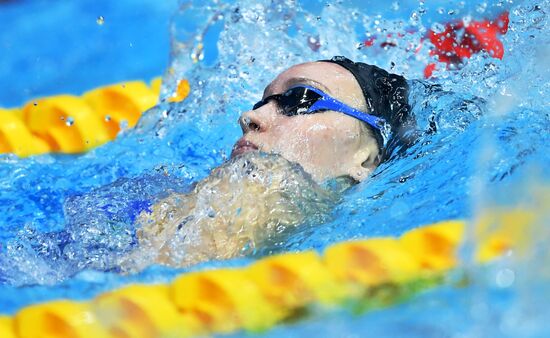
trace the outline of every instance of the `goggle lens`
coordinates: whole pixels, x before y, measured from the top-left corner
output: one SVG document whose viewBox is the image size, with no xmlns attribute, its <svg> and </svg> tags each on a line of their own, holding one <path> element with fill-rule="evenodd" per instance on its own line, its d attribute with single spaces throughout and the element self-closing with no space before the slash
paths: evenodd
<svg viewBox="0 0 550 338">
<path fill-rule="evenodd" d="M 281 113 L 286 116 L 293 116 L 310 113 L 309 108 L 318 100 L 323 97 L 321 95 L 305 87 L 294 87 L 281 94 L 271 95 L 260 101 L 253 106 L 254 110 L 259 108 L 266 104 L 271 100 L 275 100 L 281 110 Z"/>
</svg>

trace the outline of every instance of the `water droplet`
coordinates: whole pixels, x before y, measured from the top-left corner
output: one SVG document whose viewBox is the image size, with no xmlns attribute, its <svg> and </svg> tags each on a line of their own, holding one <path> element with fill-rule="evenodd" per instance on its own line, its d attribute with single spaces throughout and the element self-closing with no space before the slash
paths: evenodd
<svg viewBox="0 0 550 338">
<path fill-rule="evenodd" d="M 232 14 L 231 15 L 231 21 L 234 23 L 236 23 L 241 20 L 243 16 L 242 15 L 240 12 L 240 8 L 238 7 L 234 9 Z"/>
<path fill-rule="evenodd" d="M 111 117 L 108 115 L 105 116 L 105 121 L 108 122 L 111 120 Z"/>
<path fill-rule="evenodd" d="M 515 272 L 509 268 L 505 268 L 498 271 L 496 277 L 496 284 L 501 288 L 505 288 L 509 287 L 513 285 L 515 280 Z"/>
<path fill-rule="evenodd" d="M 476 6 L 476 11 L 479 13 L 484 13 L 487 7 L 487 3 L 481 3 Z"/>
<path fill-rule="evenodd" d="M 406 203 L 400 202 L 395 202 L 390 206 L 389 211 L 392 217 L 396 219 L 404 219 L 409 213 L 409 207 Z"/>
<path fill-rule="evenodd" d="M 318 36 L 309 36 L 307 41 L 309 48 L 313 51 L 318 51 L 321 45 Z"/>
<path fill-rule="evenodd" d="M 33 105 L 36 106 L 39 104 L 37 102 L 33 102 Z"/>
<path fill-rule="evenodd" d="M 437 23 L 432 24 L 431 28 L 434 33 L 439 34 L 444 32 L 445 30 L 445 26 L 440 23 L 439 23 L 435 22 Z"/>
<path fill-rule="evenodd" d="M 65 124 L 70 127 L 70 126 L 74 125 L 74 118 L 73 118 L 69 116 L 70 117 L 67 117 Z"/>
<path fill-rule="evenodd" d="M 199 42 L 190 55 L 191 58 L 195 63 L 200 61 L 204 59 L 204 51 L 202 42 Z"/>
<path fill-rule="evenodd" d="M 98 16 L 96 20 L 96 23 L 99 25 L 103 25 L 104 23 L 104 17 L 102 16 Z"/>
<path fill-rule="evenodd" d="M 234 65 L 230 65 L 227 67 L 228 73 L 228 78 L 233 78 L 233 79 L 238 77 L 238 71 L 236 66 Z"/>
<path fill-rule="evenodd" d="M 469 15 L 467 15 L 462 18 L 462 19 L 464 26 L 467 27 L 471 24 L 472 20 L 472 17 Z"/>
</svg>

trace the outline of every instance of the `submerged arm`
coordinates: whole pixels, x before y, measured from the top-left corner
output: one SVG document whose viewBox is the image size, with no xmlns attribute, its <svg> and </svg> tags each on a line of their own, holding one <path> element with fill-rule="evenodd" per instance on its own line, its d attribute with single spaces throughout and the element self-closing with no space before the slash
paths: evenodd
<svg viewBox="0 0 550 338">
<path fill-rule="evenodd" d="M 316 214 L 327 214 L 334 201 L 334 197 L 311 180 L 309 176 L 299 167 L 278 156 L 252 153 L 232 160 L 217 168 L 189 194 L 174 194 L 156 204 L 151 213 L 141 213 L 139 220 L 141 228 L 138 232 L 140 248 L 132 254 L 132 265 L 138 262 L 137 267 L 157 263 L 181 267 L 212 259 L 225 259 L 245 254 L 265 242 L 265 240 L 285 229 L 304 222 L 306 218 Z"/>
</svg>

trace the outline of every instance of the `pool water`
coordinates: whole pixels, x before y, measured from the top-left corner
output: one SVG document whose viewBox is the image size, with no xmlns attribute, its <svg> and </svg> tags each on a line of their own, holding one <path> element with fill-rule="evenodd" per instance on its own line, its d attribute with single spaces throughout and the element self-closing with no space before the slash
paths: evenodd
<svg viewBox="0 0 550 338">
<path fill-rule="evenodd" d="M 418 142 L 381 165 L 368 181 L 350 189 L 325 222 L 303 224 L 287 239 L 256 251 L 255 256 L 284 251 L 322 249 L 337 241 L 378 236 L 396 236 L 421 225 L 452 218 L 476 219 L 486 209 L 522 207 L 542 214 L 528 253 L 520 257 L 512 255 L 486 268 L 469 264 L 473 244 L 465 246 L 462 253 L 470 283 L 464 288 L 445 286 L 428 291 L 403 304 L 358 316 L 345 311 L 318 314 L 309 320 L 275 328 L 264 336 L 305 336 L 323 330 L 328 336 L 357 337 L 363 332 L 382 337 L 528 337 L 545 337 L 550 333 L 545 299 L 550 299 L 547 242 L 550 238 L 548 206 L 550 119 L 548 107 L 548 1 L 431 1 L 382 3 L 374 1 L 239 1 L 163 4 L 143 0 L 135 7 L 124 1 L 96 6 L 89 2 L 48 6 L 43 2 L 10 2 L 0 5 L 0 15 L 12 16 L 15 23 L 1 32 L 0 43 L 24 45 L 24 49 L 9 49 L 0 66 L 4 91 L 0 97 L 0 105 L 19 105 L 36 95 L 46 95 L 62 91 L 78 93 L 98 85 L 135 77 L 147 79 L 162 72 L 171 46 L 160 105 L 146 112 L 135 129 L 123 131 L 115 141 L 80 156 L 46 155 L 24 159 L 4 154 L 0 159 L 0 311 L 10 315 L 25 305 L 56 298 L 86 299 L 101 292 L 133 282 L 166 282 L 185 270 L 153 266 L 136 275 L 117 275 L 116 258 L 135 244 L 134 208 L 144 208 L 172 191 L 183 192 L 226 159 L 240 131 L 235 119 L 261 96 L 264 87 L 277 73 L 296 63 L 341 55 L 375 64 L 412 79 L 410 99 L 419 134 Z M 493 18 L 508 10 L 510 19 L 508 32 L 501 37 L 505 50 L 502 61 L 479 52 L 455 70 L 440 66 L 429 81 L 422 80 L 425 66 L 434 61 L 424 37 L 428 29 L 438 29 L 439 22 Z M 21 44 L 13 36 L 29 37 L 45 26 L 55 35 L 63 30 L 65 18 L 78 22 L 67 38 L 76 40 L 112 28 L 118 35 L 102 35 L 100 47 L 80 48 L 79 43 L 65 52 L 58 41 L 49 41 L 50 66 L 42 72 L 43 64 L 28 57 L 38 46 Z M 190 79 L 191 95 L 180 104 L 163 101 L 180 78 Z M 206 263 L 190 269 L 244 265 L 254 257 Z M 21 14 L 30 8 L 46 11 L 38 20 L 24 21 Z M 360 45 L 375 35 L 378 40 L 391 39 L 393 45 Z M 60 75 L 53 69 L 67 69 Z M 170 16 L 170 30 L 165 29 Z"/>
</svg>

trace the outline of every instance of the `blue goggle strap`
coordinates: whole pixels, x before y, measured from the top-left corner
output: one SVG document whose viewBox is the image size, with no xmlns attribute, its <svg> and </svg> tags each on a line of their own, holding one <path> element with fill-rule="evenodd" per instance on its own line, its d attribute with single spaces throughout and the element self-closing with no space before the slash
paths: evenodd
<svg viewBox="0 0 550 338">
<path fill-rule="evenodd" d="M 313 91 L 322 96 L 323 97 L 313 104 L 308 110 L 308 112 L 313 112 L 319 110 L 330 110 L 337 111 L 358 119 L 369 124 L 374 128 L 379 130 L 383 129 L 386 121 L 382 118 L 368 114 L 368 113 L 360 111 L 349 106 L 329 96 L 323 92 L 313 87 L 307 86 L 302 86 Z"/>
</svg>

